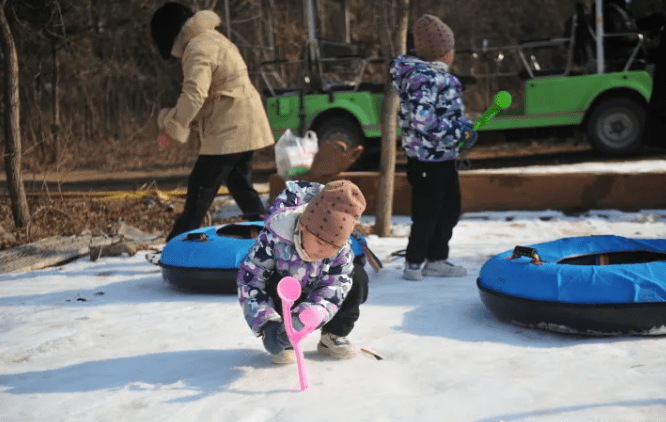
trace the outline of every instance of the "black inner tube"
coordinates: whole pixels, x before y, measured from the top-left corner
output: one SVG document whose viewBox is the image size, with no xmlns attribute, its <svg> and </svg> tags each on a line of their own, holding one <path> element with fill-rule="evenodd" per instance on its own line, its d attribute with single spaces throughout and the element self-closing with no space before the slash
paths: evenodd
<svg viewBox="0 0 666 422">
<path fill-rule="evenodd" d="M 216 235 L 221 236 L 242 239 L 250 239 L 257 238 L 259 232 L 262 230 L 263 226 L 259 225 L 251 224 L 229 224 L 216 229 Z"/>
<path fill-rule="evenodd" d="M 640 250 L 632 251 L 617 251 L 578 255 L 566 257 L 557 261 L 559 264 L 582 265 L 612 265 L 635 264 L 645 263 L 657 261 L 666 261 L 666 253 L 660 252 Z"/>
</svg>

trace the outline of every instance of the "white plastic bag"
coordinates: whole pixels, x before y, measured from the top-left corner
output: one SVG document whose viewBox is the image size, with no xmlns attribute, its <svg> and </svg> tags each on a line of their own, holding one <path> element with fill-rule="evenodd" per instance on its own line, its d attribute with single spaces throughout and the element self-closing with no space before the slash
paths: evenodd
<svg viewBox="0 0 666 422">
<path fill-rule="evenodd" d="M 318 141 L 316 133 L 312 131 L 307 131 L 304 137 L 297 136 L 288 128 L 278 140 L 275 146 L 275 152 L 277 173 L 285 180 L 296 178 L 308 173 L 313 161 L 315 155 L 318 151 Z"/>
</svg>

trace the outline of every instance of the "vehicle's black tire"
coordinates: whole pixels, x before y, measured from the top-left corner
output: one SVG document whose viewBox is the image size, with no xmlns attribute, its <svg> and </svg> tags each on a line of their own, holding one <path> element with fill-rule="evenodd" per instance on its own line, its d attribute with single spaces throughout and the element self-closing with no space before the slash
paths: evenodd
<svg viewBox="0 0 666 422">
<path fill-rule="evenodd" d="M 357 146 L 365 144 L 365 137 L 357 121 L 348 117 L 336 116 L 327 118 L 317 125 L 315 129 L 318 139 L 319 146 L 325 143 L 332 143 L 340 141 L 345 142 L 347 151 Z"/>
<path fill-rule="evenodd" d="M 627 155 L 635 152 L 641 147 L 641 136 L 646 118 L 646 110 L 639 102 L 627 97 L 612 97 L 596 105 L 589 116 L 587 124 L 587 131 L 588 139 L 593 148 L 606 155 Z"/>
</svg>

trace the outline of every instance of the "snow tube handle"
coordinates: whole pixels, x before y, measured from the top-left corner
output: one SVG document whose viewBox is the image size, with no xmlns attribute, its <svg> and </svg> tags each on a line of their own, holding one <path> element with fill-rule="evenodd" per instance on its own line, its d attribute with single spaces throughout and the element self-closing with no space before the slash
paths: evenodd
<svg viewBox="0 0 666 422">
<path fill-rule="evenodd" d="M 520 257 L 524 257 L 531 258 L 531 263 L 537 265 L 541 265 L 544 263 L 541 259 L 536 248 L 521 246 L 515 246 L 511 256 L 505 259 L 512 260 Z"/>
<path fill-rule="evenodd" d="M 180 240 L 187 241 L 199 241 L 204 242 L 209 240 L 205 233 L 203 232 L 192 232 L 194 233 L 189 233 L 184 237 Z"/>
</svg>

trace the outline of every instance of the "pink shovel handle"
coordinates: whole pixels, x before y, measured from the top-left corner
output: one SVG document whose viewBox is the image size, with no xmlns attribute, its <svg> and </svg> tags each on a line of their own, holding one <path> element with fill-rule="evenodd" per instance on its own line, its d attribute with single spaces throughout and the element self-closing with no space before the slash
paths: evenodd
<svg viewBox="0 0 666 422">
<path fill-rule="evenodd" d="M 317 328 L 325 316 L 325 311 L 319 306 L 314 306 L 302 312 L 299 318 L 304 325 L 301 331 L 296 331 L 293 327 L 291 313 L 291 307 L 296 299 L 300 298 L 301 290 L 300 284 L 294 277 L 284 277 L 278 284 L 277 291 L 282 301 L 283 317 L 287 335 L 294 349 L 296 357 L 298 369 L 300 386 L 301 391 L 305 391 L 309 388 L 303 354 L 302 350 L 299 342 Z"/>
</svg>

